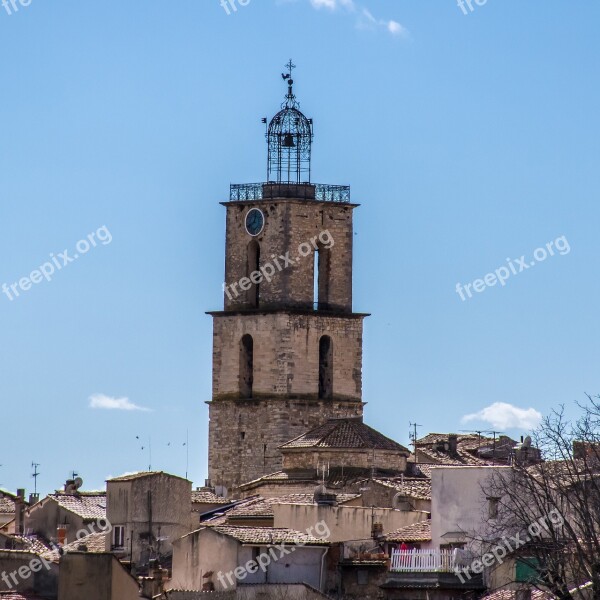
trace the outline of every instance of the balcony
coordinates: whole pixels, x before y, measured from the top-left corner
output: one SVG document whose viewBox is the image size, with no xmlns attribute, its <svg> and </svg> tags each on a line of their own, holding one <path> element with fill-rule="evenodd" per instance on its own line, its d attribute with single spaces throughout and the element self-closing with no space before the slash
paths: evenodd
<svg viewBox="0 0 600 600">
<path fill-rule="evenodd" d="M 484 589 L 483 576 L 472 572 L 470 568 L 471 561 L 452 550 L 418 549 L 394 550 L 391 555 L 389 571 L 387 580 L 381 587 L 387 589 L 403 588 L 424 589 L 449 589 L 480 590 Z"/>
<path fill-rule="evenodd" d="M 256 201 L 265 199 L 288 198 L 329 202 L 350 203 L 350 186 L 304 183 L 286 183 L 265 182 L 261 183 L 235 184 L 230 185 L 230 202 L 243 201 Z"/>
<path fill-rule="evenodd" d="M 462 566 L 454 564 L 453 553 L 451 550 L 439 550 L 414 549 L 406 551 L 393 550 L 390 563 L 390 571 L 395 572 L 404 572 L 417 573 L 436 572 L 451 573 L 458 569 L 462 569 Z"/>
</svg>

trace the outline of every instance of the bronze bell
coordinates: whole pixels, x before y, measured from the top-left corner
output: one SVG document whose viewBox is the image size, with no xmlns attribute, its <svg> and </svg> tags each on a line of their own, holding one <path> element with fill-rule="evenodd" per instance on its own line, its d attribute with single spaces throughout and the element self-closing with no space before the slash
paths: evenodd
<svg viewBox="0 0 600 600">
<path fill-rule="evenodd" d="M 282 145 L 282 146 L 287 148 L 291 148 L 295 147 L 295 145 L 292 134 L 288 133 L 284 135 L 284 139 Z"/>
</svg>

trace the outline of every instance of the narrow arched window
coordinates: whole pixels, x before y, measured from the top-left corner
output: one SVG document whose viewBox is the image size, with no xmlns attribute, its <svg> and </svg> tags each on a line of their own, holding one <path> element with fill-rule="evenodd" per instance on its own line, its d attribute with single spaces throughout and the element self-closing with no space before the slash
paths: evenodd
<svg viewBox="0 0 600 600">
<path fill-rule="evenodd" d="M 239 378 L 240 396 L 243 398 L 252 398 L 253 392 L 253 339 L 251 335 L 247 334 L 242 337 L 240 344 Z"/>
<path fill-rule="evenodd" d="M 246 276 L 252 281 L 253 274 L 258 273 L 260 266 L 260 248 L 259 244 L 256 240 L 252 240 L 248 245 L 247 252 L 247 259 Z M 259 297 L 260 287 L 259 283 L 253 283 L 247 292 L 247 300 L 249 305 L 256 308 L 259 306 Z M 258 276 L 254 274 L 255 279 L 256 281 Z"/>
<path fill-rule="evenodd" d="M 319 398 L 324 399 L 328 399 L 333 397 L 333 343 L 330 337 L 325 335 L 320 338 L 319 345 Z"/>
<path fill-rule="evenodd" d="M 314 292 L 315 304 L 319 310 L 329 309 L 330 281 L 330 249 L 320 244 L 315 251 L 314 256 Z"/>
</svg>

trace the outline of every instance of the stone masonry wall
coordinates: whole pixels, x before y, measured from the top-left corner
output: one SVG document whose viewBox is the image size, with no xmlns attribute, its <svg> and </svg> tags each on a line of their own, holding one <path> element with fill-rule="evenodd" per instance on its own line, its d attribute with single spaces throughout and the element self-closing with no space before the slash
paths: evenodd
<svg viewBox="0 0 600 600">
<path fill-rule="evenodd" d="M 330 251 L 329 302 L 330 308 L 348 312 L 352 311 L 352 258 L 353 236 L 352 215 L 353 205 L 327 202 L 292 200 L 264 200 L 251 203 L 227 203 L 225 284 L 236 284 L 244 277 L 248 277 L 248 244 L 255 239 L 260 246 L 260 267 L 264 266 L 267 261 L 274 265 L 276 272 L 271 281 L 260 282 L 260 308 L 313 308 L 314 299 L 314 246 L 310 241 L 327 230 L 331 236 L 324 238 L 328 246 L 334 241 Z M 245 229 L 245 217 L 250 208 L 260 208 L 265 216 L 265 224 L 262 233 L 255 237 L 250 236 Z M 250 307 L 247 294 L 238 288 L 225 295 L 225 311 Z M 278 257 L 288 252 L 294 264 L 283 268 L 286 264 Z M 280 271 L 273 257 L 282 265 Z M 308 251 L 308 256 L 301 256 Z"/>
<path fill-rule="evenodd" d="M 353 417 L 362 416 L 363 403 L 354 401 L 316 400 L 264 398 L 245 400 L 219 400 L 209 403 L 209 476 L 213 484 L 229 495 L 233 494 L 236 485 L 282 470 L 282 454 L 277 448 L 284 443 L 331 418 Z"/>
<path fill-rule="evenodd" d="M 319 384 L 319 341 L 322 335 L 331 336 L 333 343 L 333 398 L 360 400 L 362 395 L 362 317 L 343 316 L 301 315 L 280 312 L 269 314 L 228 315 L 223 313 L 215 314 L 213 333 L 213 400 L 239 397 L 240 343 L 244 333 L 253 336 L 254 372 L 253 396 L 258 397 L 288 396 L 317 397 Z"/>
</svg>

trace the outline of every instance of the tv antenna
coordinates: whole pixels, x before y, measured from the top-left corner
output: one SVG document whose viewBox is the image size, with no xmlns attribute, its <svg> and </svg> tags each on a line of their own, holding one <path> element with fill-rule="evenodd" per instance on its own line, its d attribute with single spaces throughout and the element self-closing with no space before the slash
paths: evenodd
<svg viewBox="0 0 600 600">
<path fill-rule="evenodd" d="M 40 474 L 37 468 L 41 465 L 38 463 L 32 462 L 31 468 L 32 467 L 34 471 L 32 475 L 34 479 L 34 495 L 38 496 L 37 495 L 37 479 Z"/>
<path fill-rule="evenodd" d="M 414 450 L 415 459 L 415 463 L 419 462 L 418 461 L 417 452 L 417 441 L 418 437 L 417 428 L 424 426 L 415 422 L 415 423 L 410 422 L 409 425 L 412 429 L 409 433 L 409 439 L 411 440 Z"/>
</svg>

